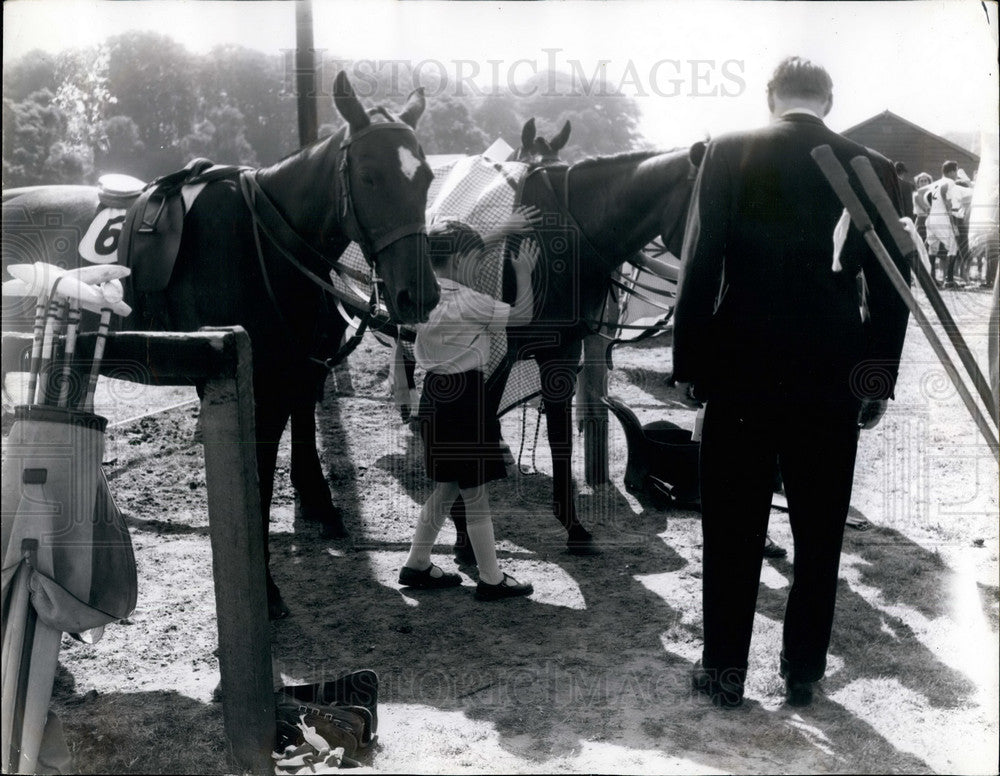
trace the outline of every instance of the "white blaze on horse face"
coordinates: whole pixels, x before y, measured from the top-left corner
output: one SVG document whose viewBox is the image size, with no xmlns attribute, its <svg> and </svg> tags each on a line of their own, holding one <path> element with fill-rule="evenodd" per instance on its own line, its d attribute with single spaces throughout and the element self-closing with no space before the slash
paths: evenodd
<svg viewBox="0 0 1000 776">
<path fill-rule="evenodd" d="M 421 165 L 420 161 L 407 147 L 400 147 L 398 151 L 402 172 L 408 180 L 412 181 Z"/>
</svg>

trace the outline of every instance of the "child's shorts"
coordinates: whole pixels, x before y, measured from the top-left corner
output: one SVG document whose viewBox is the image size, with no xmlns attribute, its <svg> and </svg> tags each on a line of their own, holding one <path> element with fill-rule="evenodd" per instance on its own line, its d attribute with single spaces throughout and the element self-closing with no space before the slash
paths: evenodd
<svg viewBox="0 0 1000 776">
<path fill-rule="evenodd" d="M 460 488 L 468 488 L 506 477 L 499 421 L 488 406 L 483 372 L 476 370 L 455 374 L 429 372 L 425 375 L 419 413 L 421 433 L 424 444 L 424 458 L 428 476 L 436 482 L 457 482 Z"/>
</svg>

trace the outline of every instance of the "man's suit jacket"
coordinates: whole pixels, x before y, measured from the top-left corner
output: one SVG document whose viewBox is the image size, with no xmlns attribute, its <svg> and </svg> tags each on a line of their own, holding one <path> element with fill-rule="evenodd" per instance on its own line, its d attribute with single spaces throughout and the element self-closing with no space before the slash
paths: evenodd
<svg viewBox="0 0 1000 776">
<path fill-rule="evenodd" d="M 751 399 L 850 399 L 891 397 L 895 383 L 908 312 L 857 229 L 851 227 L 841 255 L 842 271 L 833 272 L 833 232 L 844 208 L 809 154 L 816 146 L 829 145 L 854 181 L 849 161 L 860 154 L 869 158 L 899 212 L 900 194 L 892 164 L 884 157 L 829 130 L 820 119 L 804 114 L 788 114 L 763 129 L 721 136 L 709 143 L 695 184 L 682 254 L 682 275 L 674 319 L 674 378 L 695 384 L 701 395 Z M 870 322 L 862 323 L 857 275 L 862 268 L 867 281 Z M 896 258 L 901 272 L 909 282 L 909 265 Z"/>
</svg>

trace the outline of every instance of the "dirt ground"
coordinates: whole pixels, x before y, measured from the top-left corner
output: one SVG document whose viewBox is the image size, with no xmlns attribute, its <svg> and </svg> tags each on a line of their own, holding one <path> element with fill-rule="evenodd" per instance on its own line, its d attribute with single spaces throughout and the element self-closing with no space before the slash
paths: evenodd
<svg viewBox="0 0 1000 776">
<path fill-rule="evenodd" d="M 536 588 L 531 598 L 483 604 L 473 600 L 474 569 L 462 566 L 463 587 L 444 591 L 404 591 L 395 582 L 420 504 L 428 492 L 415 430 L 401 423 L 386 391 L 389 351 L 370 339 L 351 359 L 349 375 L 332 376 L 319 414 L 322 457 L 352 535 L 349 540 L 322 540 L 316 526 L 295 521 L 287 435 L 280 455 L 271 531 L 272 570 L 294 615 L 270 626 L 275 685 L 318 680 L 367 666 L 380 674 L 379 744 L 364 757 L 365 771 L 424 773 L 997 773 L 998 751 L 998 468 L 918 329 L 911 324 L 897 396 L 881 426 L 862 437 L 852 510 L 873 528 L 846 532 L 836 623 L 827 676 L 811 708 L 786 707 L 777 668 L 782 614 L 791 571 L 790 559 L 764 562 L 745 707 L 723 712 L 691 693 L 687 677 L 700 652 L 700 526 L 697 512 L 658 510 L 626 493 L 622 481 L 627 451 L 621 428 L 611 420 L 611 484 L 580 488 L 578 510 L 604 547 L 598 558 L 565 555 L 563 531 L 549 512 L 550 466 L 544 441 L 535 449 L 536 409 L 511 411 L 503 420 L 504 435 L 523 469 L 491 488 L 502 567 Z M 61 716 L 80 773 L 226 773 L 221 704 L 211 702 L 219 678 L 203 455 L 195 434 L 198 407 L 189 389 L 153 389 L 110 383 L 103 404 L 111 418 L 106 467 L 113 493 L 128 520 L 139 564 L 139 604 L 134 614 L 89 646 L 65 638 L 53 705 Z M 671 353 L 662 339 L 618 351 L 610 391 L 632 406 L 643 421 L 665 418 L 690 425 L 694 416 L 674 402 L 665 384 Z M 985 355 L 985 293 L 966 292 L 949 297 L 974 349 Z M 773 511 L 770 536 L 792 550 L 786 514 Z M 446 526 L 434 559 L 449 571 L 457 568 L 449 550 L 454 533 Z M 128 421 L 148 408 L 169 406 L 189 402 L 143 420 Z M 579 437 L 576 481 L 584 482 Z"/>
</svg>

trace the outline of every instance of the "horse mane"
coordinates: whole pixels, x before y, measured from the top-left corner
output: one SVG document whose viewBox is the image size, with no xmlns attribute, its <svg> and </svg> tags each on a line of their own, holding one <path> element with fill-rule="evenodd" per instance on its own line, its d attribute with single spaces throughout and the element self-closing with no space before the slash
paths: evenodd
<svg viewBox="0 0 1000 776">
<path fill-rule="evenodd" d="M 647 160 L 654 157 L 683 151 L 687 152 L 688 148 L 678 147 L 673 149 L 663 150 L 636 150 L 623 152 L 615 154 L 587 157 L 573 164 L 572 167 L 576 169 L 589 167 L 601 164 L 621 164 Z"/>
</svg>

